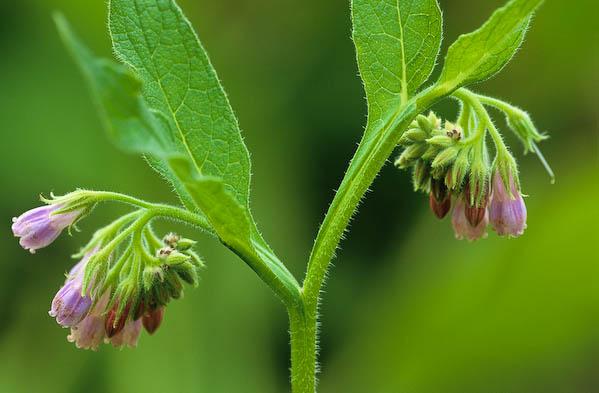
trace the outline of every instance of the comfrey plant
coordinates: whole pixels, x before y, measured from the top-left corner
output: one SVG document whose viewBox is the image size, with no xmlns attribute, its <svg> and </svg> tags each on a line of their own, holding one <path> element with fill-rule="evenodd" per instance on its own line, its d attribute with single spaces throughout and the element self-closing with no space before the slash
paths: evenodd
<svg viewBox="0 0 599 393">
<path fill-rule="evenodd" d="M 81 348 L 97 349 L 103 341 L 118 347 L 135 346 L 143 326 L 151 334 L 159 328 L 170 300 L 181 298 L 184 283 L 196 286 L 203 262 L 193 249 L 196 242 L 171 233 L 159 238 L 152 228 L 152 222 L 161 217 L 189 224 L 217 239 L 244 261 L 284 304 L 289 314 L 291 342 L 291 383 L 293 393 L 310 393 L 316 390 L 319 304 L 323 284 L 336 250 L 362 197 L 398 145 L 402 148 L 395 165 L 412 169 L 414 189 L 429 194 L 430 208 L 441 219 L 451 212 L 456 238 L 474 240 L 485 236 L 489 225 L 501 236 L 521 236 L 526 226 L 527 215 L 516 161 L 485 108 L 494 107 L 505 114 L 508 126 L 522 142 L 526 151 L 536 153 L 551 173 L 536 144 L 543 140 L 527 113 L 503 101 L 474 93 L 465 87 L 492 77 L 506 65 L 521 45 L 534 13 L 543 0 L 512 0 L 496 11 L 480 29 L 461 36 L 450 46 L 439 78 L 424 89 L 420 87 L 429 79 L 437 60 L 442 34 L 442 15 L 436 0 L 352 0 L 353 35 L 359 68 L 367 96 L 368 119 L 364 135 L 318 232 L 302 285 L 297 281 L 261 235 L 250 212 L 250 160 L 235 117 L 214 70 L 193 29 L 174 0 L 110 0 L 109 5 L 109 28 L 115 54 L 121 63 L 96 58 L 73 34 L 62 16 L 55 17 L 61 35 L 88 80 L 110 136 L 121 149 L 143 155 L 151 167 L 168 182 L 180 199 L 180 206 L 157 204 L 113 192 L 80 190 L 43 200 L 46 204 L 15 218 L 12 229 L 23 247 L 33 252 L 50 244 L 66 229 L 71 229 L 101 202 L 114 201 L 131 205 L 132 211 L 97 231 L 76 256 L 80 260 L 69 272 L 48 313 L 62 326 L 72 329 L 67 339 Z M 439 119 L 429 108 L 446 97 L 460 104 L 459 117 L 451 121 Z"/>
</svg>

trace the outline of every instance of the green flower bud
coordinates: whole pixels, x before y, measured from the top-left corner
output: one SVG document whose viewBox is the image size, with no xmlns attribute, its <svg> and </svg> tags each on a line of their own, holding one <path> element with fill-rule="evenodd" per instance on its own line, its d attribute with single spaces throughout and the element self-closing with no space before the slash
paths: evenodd
<svg viewBox="0 0 599 393">
<path fill-rule="evenodd" d="M 190 262 L 198 269 L 201 269 L 205 267 L 205 264 L 198 254 L 190 250 L 186 252 L 191 258 Z"/>
<path fill-rule="evenodd" d="M 395 166 L 404 169 L 409 167 L 415 164 L 415 161 L 421 157 L 423 153 L 427 150 L 427 144 L 414 144 L 406 148 L 400 156 L 395 162 Z"/>
<path fill-rule="evenodd" d="M 441 147 L 433 145 L 428 145 L 427 149 L 423 155 L 421 157 L 422 160 L 428 161 L 432 161 L 438 154 L 441 150 Z"/>
<path fill-rule="evenodd" d="M 415 191 L 419 191 L 428 192 L 430 187 L 430 183 L 431 177 L 430 172 L 430 168 L 429 164 L 422 160 L 418 160 L 415 165 L 413 169 L 412 177 L 412 181 Z"/>
<path fill-rule="evenodd" d="M 195 287 L 199 284 L 199 280 L 197 268 L 189 261 L 178 264 L 172 268 L 179 276 L 182 280 L 191 285 Z"/>
<path fill-rule="evenodd" d="M 439 153 L 435 158 L 431 164 L 432 168 L 445 167 L 452 163 L 456 158 L 460 150 L 460 146 L 452 146 L 447 148 L 446 148 Z"/>
<path fill-rule="evenodd" d="M 437 146 L 443 148 L 449 147 L 455 144 L 455 140 L 450 137 L 445 135 L 436 135 L 426 140 L 427 143 L 431 145 Z"/>
<path fill-rule="evenodd" d="M 405 132 L 401 137 L 398 143 L 403 146 L 407 146 L 412 144 L 416 142 L 423 142 L 429 136 L 426 132 L 419 128 L 412 128 Z"/>
<path fill-rule="evenodd" d="M 446 174 L 445 179 L 445 183 L 449 189 L 453 190 L 460 189 L 466 176 L 468 173 L 470 166 L 470 155 L 471 149 L 467 147 L 461 149 L 453 164 L 449 169 Z"/>
<path fill-rule="evenodd" d="M 437 117 L 433 111 L 430 111 L 427 117 L 431 125 L 432 125 L 433 129 L 440 129 L 441 125 L 441 120 Z"/>
<path fill-rule="evenodd" d="M 431 169 L 431 175 L 433 179 L 437 180 L 441 180 L 445 178 L 448 171 L 448 167 L 443 166 L 439 166 Z"/>
<path fill-rule="evenodd" d="M 181 238 L 177 243 L 176 248 L 179 251 L 186 251 L 190 249 L 195 246 L 197 242 L 193 240 L 185 238 Z"/>
<path fill-rule="evenodd" d="M 150 291 L 154 285 L 156 285 L 164 281 L 164 273 L 163 269 L 159 266 L 146 266 L 142 274 L 142 280 L 143 286 L 146 291 Z"/>
<path fill-rule="evenodd" d="M 177 274 L 173 270 L 169 270 L 166 275 L 166 279 L 164 285 L 164 287 L 170 297 L 174 299 L 179 299 L 182 295 L 183 287 L 179 278 Z"/>
<path fill-rule="evenodd" d="M 540 133 L 535 126 L 529 115 L 524 111 L 517 109 L 509 113 L 506 113 L 506 117 L 507 123 L 510 128 L 517 136 L 524 145 L 525 153 L 534 152 L 534 142 L 540 142 L 548 138 L 547 136 Z"/>
<path fill-rule="evenodd" d="M 170 253 L 164 260 L 165 264 L 171 266 L 179 264 L 186 262 L 187 262 L 192 258 L 188 255 L 187 255 L 175 250 Z"/>
<path fill-rule="evenodd" d="M 417 116 L 416 121 L 420 129 L 424 131 L 425 133 L 430 134 L 435 127 L 434 123 L 430 118 L 425 116 L 421 114 Z"/>
</svg>

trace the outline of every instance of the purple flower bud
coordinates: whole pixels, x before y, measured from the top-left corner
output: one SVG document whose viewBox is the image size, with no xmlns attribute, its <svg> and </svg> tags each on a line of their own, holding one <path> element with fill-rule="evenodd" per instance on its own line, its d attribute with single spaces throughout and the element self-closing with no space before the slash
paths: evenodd
<svg viewBox="0 0 599 393">
<path fill-rule="evenodd" d="M 89 295 L 82 295 L 82 290 L 83 280 L 86 264 L 94 253 L 88 253 L 80 262 L 73 267 L 65 283 L 55 296 L 52 302 L 51 309 L 48 314 L 55 318 L 58 323 L 64 327 L 72 327 L 78 324 L 87 314 L 93 301 Z"/>
<path fill-rule="evenodd" d="M 512 196 L 506 189 L 500 173 L 496 172 L 493 178 L 493 192 L 489 210 L 489 214 L 492 227 L 500 236 L 511 236 L 516 237 L 522 235 L 526 226 L 527 213 L 525 204 L 511 173 L 509 180 Z"/>
<path fill-rule="evenodd" d="M 164 306 L 161 306 L 146 312 L 142 318 L 143 325 L 145 329 L 149 334 L 153 334 L 160 326 L 163 319 L 165 309 Z"/>
<path fill-rule="evenodd" d="M 460 198 L 456 201 L 452 217 L 452 223 L 456 238 L 460 240 L 465 239 L 472 241 L 487 237 L 486 228 L 489 221 L 489 216 L 485 209 L 484 215 L 480 222 L 475 226 L 471 225 L 466 215 L 465 208 L 465 202 Z"/>
<path fill-rule="evenodd" d="M 465 215 L 468 221 L 472 227 L 477 227 L 484 219 L 487 214 L 488 192 L 484 191 L 482 199 L 479 204 L 475 201 L 472 205 L 472 191 L 470 187 L 470 181 L 466 184 L 464 196 L 465 202 Z M 477 186 L 477 189 L 475 195 L 479 194 Z"/>
<path fill-rule="evenodd" d="M 28 249 L 31 253 L 35 253 L 35 250 L 45 247 L 52 243 L 60 234 L 66 228 L 74 223 L 81 214 L 82 210 L 77 210 L 59 214 L 52 214 L 64 207 L 59 204 L 42 206 L 28 211 L 17 218 L 13 218 L 12 230 L 15 236 L 21 238 L 19 242 L 24 249 Z"/>
<path fill-rule="evenodd" d="M 449 211 L 451 207 L 451 194 L 442 180 L 431 179 L 431 191 L 429 197 L 429 205 L 431 209 L 438 219 L 442 219 L 446 216 Z"/>
<path fill-rule="evenodd" d="M 133 348 L 137 346 L 138 339 L 141 332 L 142 324 L 141 318 L 134 321 L 131 319 L 127 320 L 127 321 L 122 330 L 121 330 L 115 335 L 107 340 L 115 347 L 121 347 L 127 346 Z"/>
<path fill-rule="evenodd" d="M 109 339 L 121 332 L 124 328 L 130 315 L 131 307 L 131 302 L 127 303 L 123 311 L 117 319 L 118 311 L 120 306 L 118 301 L 106 314 L 105 327 L 105 331 L 106 335 Z"/>
<path fill-rule="evenodd" d="M 106 292 L 97 302 L 93 308 L 81 322 L 75 326 L 71 328 L 71 334 L 66 338 L 70 342 L 74 342 L 77 348 L 97 350 L 105 335 L 105 322 L 104 311 L 109 301 L 109 292 Z"/>
</svg>

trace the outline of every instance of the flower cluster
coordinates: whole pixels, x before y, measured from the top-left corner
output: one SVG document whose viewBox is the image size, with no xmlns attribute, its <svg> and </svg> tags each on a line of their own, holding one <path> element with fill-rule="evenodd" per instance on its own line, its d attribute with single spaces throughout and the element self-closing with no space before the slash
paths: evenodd
<svg viewBox="0 0 599 393">
<path fill-rule="evenodd" d="M 429 193 L 429 205 L 434 214 L 441 220 L 450 212 L 453 203 L 452 224 L 457 238 L 471 241 L 486 237 L 489 224 L 499 236 L 516 237 L 522 235 L 526 227 L 527 211 L 521 192 L 516 162 L 503 143 L 503 141 L 488 118 L 478 118 L 472 111 L 463 109 L 463 113 L 455 124 L 448 121 L 442 122 L 432 111 L 428 116 L 420 115 L 413 122 L 409 130 L 404 133 L 399 142 L 404 149 L 394 164 L 401 169 L 412 168 L 414 190 Z M 486 143 L 486 136 L 488 127 L 493 131 L 492 136 L 496 146 L 496 156 L 491 163 Z M 520 129 L 520 135 L 525 133 Z"/>
<path fill-rule="evenodd" d="M 88 244 L 75 257 L 81 259 L 69 272 L 63 285 L 53 299 L 49 313 L 63 327 L 71 329 L 67 338 L 79 348 L 96 350 L 103 341 L 117 347 L 135 347 L 143 327 L 151 335 L 161 326 L 166 306 L 171 300 L 181 298 L 184 282 L 197 287 L 199 270 L 204 266 L 199 256 L 192 250 L 195 242 L 170 233 L 161 239 L 156 236 L 149 224 L 151 217 L 143 209 L 124 216 L 96 232 Z M 78 202 L 77 195 L 68 195 L 47 201 L 48 205 L 34 209 L 13 220 L 13 233 L 21 238 L 21 245 L 32 252 L 48 245 L 66 228 L 73 226 L 94 203 L 93 198 L 83 205 Z"/>
</svg>

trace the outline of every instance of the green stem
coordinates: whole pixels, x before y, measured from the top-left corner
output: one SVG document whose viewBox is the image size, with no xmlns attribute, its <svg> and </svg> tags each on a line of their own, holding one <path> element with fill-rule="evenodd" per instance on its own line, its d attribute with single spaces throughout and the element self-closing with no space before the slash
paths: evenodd
<svg viewBox="0 0 599 393">
<path fill-rule="evenodd" d="M 90 191 L 98 202 L 112 201 L 124 203 L 137 207 L 151 211 L 154 216 L 161 216 L 170 217 L 179 221 L 189 223 L 213 234 L 213 231 L 208 221 L 203 215 L 176 207 L 164 204 L 157 204 L 148 202 L 128 195 L 115 192 L 103 191 Z"/>
<path fill-rule="evenodd" d="M 498 131 L 491 119 L 487 111 L 481 102 L 481 97 L 473 93 L 466 89 L 462 88 L 454 92 L 453 96 L 462 101 L 472 106 L 479 120 L 488 130 L 495 145 L 499 155 L 510 156 L 509 150 L 505 144 L 501 135 Z"/>
<path fill-rule="evenodd" d="M 291 308 L 289 312 L 291 355 L 291 384 L 293 393 L 314 393 L 316 390 L 317 358 L 318 347 L 317 338 L 318 330 L 317 313 L 313 312 L 306 313 L 303 308 Z"/>
<path fill-rule="evenodd" d="M 381 128 L 367 130 L 353 158 L 321 226 L 311 254 L 303 287 L 303 308 L 289 310 L 290 318 L 291 348 L 291 380 L 293 393 L 315 393 L 317 365 L 317 346 L 318 308 L 320 295 L 330 263 L 346 229 L 363 196 L 395 148 L 402 134 L 416 117 L 449 92 L 438 88 L 432 88 L 424 91 L 406 103 L 388 118 Z"/>
<path fill-rule="evenodd" d="M 284 265 L 268 247 L 256 229 L 252 239 L 253 247 L 227 246 L 254 270 L 263 281 L 283 300 L 287 307 L 297 307 L 301 301 L 300 287 L 296 280 Z M 90 191 L 96 202 L 113 201 L 129 204 L 145 210 L 147 215 L 154 217 L 164 217 L 187 223 L 204 230 L 213 236 L 217 236 L 205 216 L 181 208 L 163 204 L 150 203 L 127 195 L 114 192 L 98 191 Z"/>
</svg>

